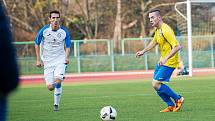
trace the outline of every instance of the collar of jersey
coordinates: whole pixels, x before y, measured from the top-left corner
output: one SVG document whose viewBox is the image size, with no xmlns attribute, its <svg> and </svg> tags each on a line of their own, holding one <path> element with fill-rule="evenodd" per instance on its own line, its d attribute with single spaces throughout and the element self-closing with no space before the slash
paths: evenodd
<svg viewBox="0 0 215 121">
<path fill-rule="evenodd" d="M 55 32 L 59 30 L 61 27 L 59 24 L 59 28 L 56 30 L 52 30 L 51 23 L 50 25 L 50 29 Z"/>
</svg>

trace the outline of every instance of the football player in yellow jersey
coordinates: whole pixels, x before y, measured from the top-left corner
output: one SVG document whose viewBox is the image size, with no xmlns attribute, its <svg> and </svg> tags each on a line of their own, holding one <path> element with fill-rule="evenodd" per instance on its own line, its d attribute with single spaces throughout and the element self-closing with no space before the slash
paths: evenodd
<svg viewBox="0 0 215 121">
<path fill-rule="evenodd" d="M 169 82 L 172 73 L 179 63 L 179 56 L 178 51 L 182 48 L 176 39 L 175 35 L 172 29 L 167 24 L 163 22 L 160 12 L 161 11 L 157 9 L 149 12 L 149 16 L 150 22 L 155 29 L 156 29 L 155 32 L 153 40 L 151 41 L 147 47 L 140 51 L 136 52 L 136 57 L 140 57 L 141 56 L 145 53 L 153 48 L 157 45 L 158 45 L 160 50 L 161 56 L 159 61 L 156 66 L 152 83 L 152 85 L 156 92 L 167 105 L 168 107 L 163 110 L 159 111 L 162 112 L 176 112 L 180 110 L 184 101 L 184 97 L 181 96 L 174 92 L 168 85 L 164 84 L 164 82 Z"/>
</svg>

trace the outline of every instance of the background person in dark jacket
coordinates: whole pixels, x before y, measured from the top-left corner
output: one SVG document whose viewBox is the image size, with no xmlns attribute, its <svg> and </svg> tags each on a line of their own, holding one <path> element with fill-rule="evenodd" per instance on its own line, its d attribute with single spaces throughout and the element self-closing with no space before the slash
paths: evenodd
<svg viewBox="0 0 215 121">
<path fill-rule="evenodd" d="M 12 43 L 13 39 L 12 34 L 10 28 L 10 23 L 8 17 L 6 16 L 6 12 L 4 8 L 2 3 L 0 3 L 0 121 L 6 121 L 7 115 L 7 100 L 8 96 L 12 90 L 14 90 L 18 85 L 19 79 L 18 72 L 18 68 L 16 60 L 16 52 L 14 48 Z"/>
</svg>

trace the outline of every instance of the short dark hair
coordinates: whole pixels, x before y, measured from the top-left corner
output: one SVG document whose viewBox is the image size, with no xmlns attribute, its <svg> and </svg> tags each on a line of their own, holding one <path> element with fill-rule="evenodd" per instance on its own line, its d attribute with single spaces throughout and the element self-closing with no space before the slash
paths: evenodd
<svg viewBox="0 0 215 121">
<path fill-rule="evenodd" d="M 160 9 L 153 9 L 148 12 L 149 13 L 157 12 L 160 16 L 161 12 Z"/>
<path fill-rule="evenodd" d="M 54 13 L 59 14 L 59 18 L 60 16 L 60 12 L 58 10 L 54 10 L 49 12 L 49 16 L 51 19 L 51 14 Z"/>
</svg>

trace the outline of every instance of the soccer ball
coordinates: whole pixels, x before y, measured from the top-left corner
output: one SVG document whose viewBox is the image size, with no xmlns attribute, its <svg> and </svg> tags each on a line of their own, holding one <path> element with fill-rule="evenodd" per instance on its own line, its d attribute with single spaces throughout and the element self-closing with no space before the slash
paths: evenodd
<svg viewBox="0 0 215 121">
<path fill-rule="evenodd" d="M 115 109 L 111 106 L 106 106 L 102 108 L 100 112 L 100 117 L 102 120 L 103 121 L 114 121 L 116 119 L 117 113 Z"/>
</svg>

